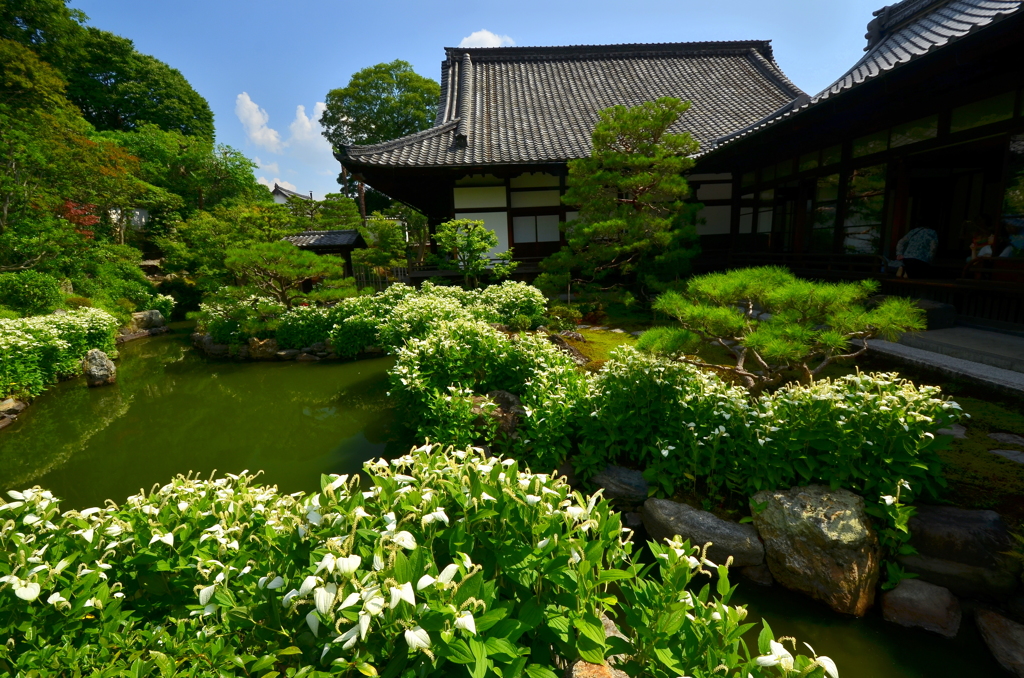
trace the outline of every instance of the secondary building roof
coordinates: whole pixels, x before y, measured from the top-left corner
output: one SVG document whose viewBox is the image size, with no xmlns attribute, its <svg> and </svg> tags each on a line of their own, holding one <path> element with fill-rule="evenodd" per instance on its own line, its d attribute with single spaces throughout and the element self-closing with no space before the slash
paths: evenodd
<svg viewBox="0 0 1024 678">
<path fill-rule="evenodd" d="M 634 106 L 666 95 L 692 101 L 692 107 L 671 131 L 688 131 L 702 144 L 748 126 L 805 95 L 787 79 L 775 62 L 769 40 L 556 47 L 446 48 L 447 58 L 442 64 L 441 100 L 434 128 L 381 144 L 340 148 L 339 159 L 348 166 L 381 167 L 445 167 L 562 162 L 590 154 L 592 130 L 601 110 L 616 105 Z"/>
<path fill-rule="evenodd" d="M 787 110 L 778 111 L 751 125 L 715 140 L 705 152 L 775 124 L 909 63 L 931 54 L 1012 15 L 1020 13 L 1024 4 L 1021 0 L 904 0 L 876 11 L 867 27 L 865 55 L 845 73 L 821 92 Z"/>
<path fill-rule="evenodd" d="M 283 238 L 300 248 L 309 249 L 328 247 L 339 247 L 359 245 L 363 239 L 357 230 L 320 230 L 318 231 L 307 231 L 294 235 Z"/>
</svg>

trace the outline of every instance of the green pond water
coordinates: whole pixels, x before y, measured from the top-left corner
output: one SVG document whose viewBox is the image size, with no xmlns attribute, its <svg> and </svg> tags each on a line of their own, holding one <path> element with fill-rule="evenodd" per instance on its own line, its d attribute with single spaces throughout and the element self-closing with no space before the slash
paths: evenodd
<svg viewBox="0 0 1024 678">
<path fill-rule="evenodd" d="M 117 385 L 89 390 L 81 378 L 62 383 L 38 398 L 14 425 L 0 433 L 0 489 L 20 489 L 38 484 L 63 498 L 66 509 L 100 505 L 108 498 L 120 503 L 128 496 L 190 471 L 205 474 L 263 470 L 263 481 L 288 492 L 317 490 L 321 473 L 352 473 L 368 458 L 404 453 L 412 441 L 404 437 L 386 395 L 389 359 L 339 363 L 242 363 L 207 361 L 190 348 L 186 326 L 172 334 L 138 341 L 122 346 Z M 738 577 L 739 588 L 733 602 L 748 605 L 752 622 L 764 616 L 778 636 L 793 636 L 836 660 L 843 678 L 897 678 L 982 677 L 1007 675 L 993 660 L 966 614 L 958 637 L 951 642 L 920 630 L 906 629 L 884 622 L 876 609 L 862 620 L 839 617 L 819 604 L 777 587 L 762 589 Z M 756 633 L 747 642 L 756 649 Z"/>
</svg>

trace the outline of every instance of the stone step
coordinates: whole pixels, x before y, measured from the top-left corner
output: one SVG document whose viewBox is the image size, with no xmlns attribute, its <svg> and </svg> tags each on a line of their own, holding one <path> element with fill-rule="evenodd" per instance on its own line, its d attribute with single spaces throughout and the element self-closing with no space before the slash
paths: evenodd
<svg viewBox="0 0 1024 678">
<path fill-rule="evenodd" d="M 913 333 L 904 333 L 898 343 L 914 348 L 1017 372 L 1024 373 L 1024 337 L 966 327 L 953 327 Z"/>
<path fill-rule="evenodd" d="M 868 341 L 870 351 L 913 366 L 934 370 L 951 377 L 979 384 L 1015 395 L 1024 395 L 1024 373 L 1001 368 L 979 362 L 955 357 L 879 339 Z"/>
</svg>

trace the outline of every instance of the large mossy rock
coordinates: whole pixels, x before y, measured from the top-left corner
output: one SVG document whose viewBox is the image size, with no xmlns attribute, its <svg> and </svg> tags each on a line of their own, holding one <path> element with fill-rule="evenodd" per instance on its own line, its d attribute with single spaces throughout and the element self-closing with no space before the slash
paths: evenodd
<svg viewBox="0 0 1024 678">
<path fill-rule="evenodd" d="M 153 310 L 148 310 L 132 313 L 132 318 L 128 328 L 131 333 L 162 327 L 166 326 L 166 321 L 161 312 L 155 309 Z"/>
<path fill-rule="evenodd" d="M 957 595 L 983 598 L 999 602 L 1018 587 L 1019 563 L 1006 554 L 1012 547 L 1012 540 L 1004 522 L 998 513 L 988 510 L 973 510 L 944 506 L 921 505 L 909 523 L 911 537 L 910 544 L 917 549 L 918 555 L 900 557 L 901 564 L 924 580 L 949 589 Z"/>
<path fill-rule="evenodd" d="M 83 370 L 89 387 L 96 387 L 116 383 L 116 366 L 110 359 L 105 352 L 99 349 L 90 349 L 86 355 L 83 362 Z"/>
<path fill-rule="evenodd" d="M 903 579 L 894 589 L 882 594 L 882 608 L 884 620 L 908 627 L 918 627 L 951 638 L 955 637 L 959 629 L 962 613 L 958 599 L 947 589 L 918 579 Z"/>
<path fill-rule="evenodd" d="M 651 498 L 644 503 L 642 513 L 644 524 L 651 538 L 658 541 L 678 535 L 687 540 L 693 545 L 701 547 L 708 542 L 712 544 L 706 553 L 706 557 L 717 564 L 724 564 L 731 555 L 735 567 L 753 566 L 760 565 L 764 559 L 764 549 L 753 526 L 724 520 L 708 512 L 696 509 L 686 504 L 655 498 Z"/>
<path fill-rule="evenodd" d="M 977 626 L 986 644 L 997 661 L 1007 670 L 1019 677 L 1024 678 L 1024 625 L 1012 621 L 992 611 L 983 609 L 977 611 L 975 617 Z"/>
<path fill-rule="evenodd" d="M 862 498 L 846 490 L 834 490 L 821 486 L 814 485 L 783 491 L 761 491 L 751 499 L 755 526 L 765 545 L 766 559 L 771 573 L 777 581 L 787 588 L 805 593 L 824 602 L 838 612 L 861 616 L 872 606 L 879 574 L 880 555 L 877 536 L 870 526 Z"/>
</svg>

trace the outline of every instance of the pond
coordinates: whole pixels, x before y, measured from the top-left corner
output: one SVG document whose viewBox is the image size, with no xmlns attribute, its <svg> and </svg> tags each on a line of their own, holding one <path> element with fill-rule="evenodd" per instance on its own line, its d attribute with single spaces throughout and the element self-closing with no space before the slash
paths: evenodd
<svg viewBox="0 0 1024 678">
<path fill-rule="evenodd" d="M 283 363 L 209 362 L 191 349 L 187 327 L 172 334 L 135 342 L 122 346 L 117 385 L 89 390 L 82 379 L 63 382 L 36 400 L 17 422 L 0 433 L 0 489 L 21 489 L 38 483 L 64 499 L 64 508 L 82 508 L 102 504 L 108 498 L 120 503 L 127 496 L 190 471 L 202 474 L 263 470 L 263 482 L 277 485 L 285 492 L 317 490 L 321 473 L 352 473 L 368 458 L 401 454 L 413 442 L 404 436 L 387 398 L 389 358 L 357 362 Z M 906 629 L 884 622 L 876 609 L 863 619 L 842 618 L 819 604 L 779 588 L 761 589 L 740 577 L 735 603 L 750 605 L 750 621 L 766 617 L 778 637 L 788 635 L 811 644 L 817 652 L 835 658 L 843 678 L 938 678 L 944 676 L 997 676 L 1002 674 L 967 615 L 956 640 L 948 641 L 923 631 Z M 756 634 L 747 640 L 756 649 Z"/>
<path fill-rule="evenodd" d="M 281 363 L 208 362 L 190 347 L 188 329 L 179 327 L 177 332 L 122 345 L 116 385 L 89 390 L 83 378 L 63 382 L 40 397 L 0 437 L 0 489 L 20 489 L 38 484 L 62 498 L 66 509 L 102 505 L 107 498 L 121 504 L 127 496 L 190 471 L 202 474 L 263 470 L 262 482 L 277 485 L 286 493 L 319 489 L 320 473 L 352 473 L 367 459 L 383 455 L 393 436 L 394 415 L 387 399 L 387 374 L 391 358 L 355 362 Z"/>
</svg>

